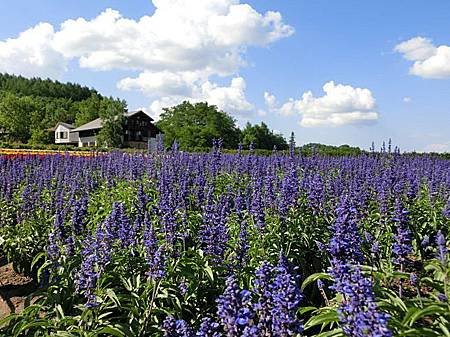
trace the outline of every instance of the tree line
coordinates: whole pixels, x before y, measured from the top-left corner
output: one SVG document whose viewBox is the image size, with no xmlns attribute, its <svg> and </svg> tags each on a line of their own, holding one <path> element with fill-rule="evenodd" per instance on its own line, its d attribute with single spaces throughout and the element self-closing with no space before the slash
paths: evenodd
<svg viewBox="0 0 450 337">
<path fill-rule="evenodd" d="M 223 147 L 227 149 L 237 149 L 240 144 L 245 147 L 252 147 L 256 149 L 262 149 L 271 150 L 275 148 L 279 150 L 284 150 L 288 149 L 288 144 L 285 138 L 280 134 L 274 132 L 263 122 L 253 125 L 248 122 L 242 130 L 236 125 L 236 121 L 228 114 L 218 109 L 216 105 L 211 105 L 206 102 L 193 103 L 186 101 L 176 106 L 164 109 L 156 125 L 164 132 L 164 137 L 166 146 L 170 146 L 175 140 L 178 144 L 178 147 L 183 150 L 200 150 L 211 147 L 215 139 L 221 139 Z"/>
<path fill-rule="evenodd" d="M 58 81 L 54 81 L 49 79 L 33 78 L 29 79 L 24 77 L 7 74 L 0 74 L 0 91 L 4 91 L 23 96 L 36 96 L 54 98 L 63 98 L 70 99 L 75 102 L 82 101 L 89 98 L 93 94 L 100 96 L 97 91 L 74 83 L 62 83 Z"/>
<path fill-rule="evenodd" d="M 50 144 L 54 142 L 54 134 L 47 129 L 54 127 L 59 122 L 65 122 L 79 126 L 100 117 L 109 118 L 108 116 L 119 111 L 123 111 L 126 107 L 126 103 L 117 99 L 102 96 L 94 89 L 71 83 L 63 83 L 46 79 L 35 78 L 29 79 L 23 77 L 6 74 L 0 74 L 0 136 L 5 140 L 16 142 L 38 144 Z"/>
<path fill-rule="evenodd" d="M 6 74 L 0 74 L 0 137 L 4 140 L 15 142 L 37 144 L 53 144 L 54 136 L 50 129 L 60 122 L 65 122 L 79 126 L 100 117 L 104 120 L 104 125 L 98 138 L 100 144 L 116 147 L 120 147 L 121 131 L 121 123 L 123 123 L 123 112 L 127 106 L 125 101 L 103 96 L 93 89 L 72 83 L 63 83 L 47 79 L 36 78 L 28 79 L 24 77 Z M 165 142 L 169 147 L 176 139 L 180 148 L 184 150 L 192 150 L 211 147 L 214 139 L 222 138 L 224 148 L 236 149 L 240 143 L 247 147 L 252 146 L 257 149 L 278 149 L 283 150 L 288 148 L 287 142 L 281 134 L 276 134 L 264 123 L 257 125 L 247 124 L 242 130 L 237 127 L 236 122 L 231 116 L 206 102 L 198 103 L 183 102 L 177 106 L 165 109 L 157 125 L 165 134 Z"/>
<path fill-rule="evenodd" d="M 103 127 L 98 136 L 98 143 L 110 147 L 121 147 L 123 114 L 127 106 L 125 101 L 103 96 L 94 89 L 72 83 L 62 83 L 48 79 L 33 78 L 29 79 L 23 77 L 0 73 L 0 140 L 37 145 L 54 144 L 54 134 L 49 130 L 59 122 L 64 122 L 79 126 L 100 117 L 103 121 Z M 176 140 L 180 149 L 188 151 L 203 151 L 212 147 L 214 140 L 221 139 L 223 148 L 228 149 L 237 149 L 240 145 L 246 149 L 274 150 L 286 150 L 295 146 L 295 141 L 293 133 L 289 142 L 280 134 L 273 131 L 263 122 L 254 125 L 247 123 L 242 129 L 237 126 L 236 121 L 229 114 L 206 102 L 194 103 L 185 101 L 176 106 L 164 109 L 156 125 L 165 133 L 165 146 L 170 147 Z M 345 145 L 338 147 L 319 144 L 308 144 L 296 150 L 307 155 L 317 153 L 333 155 L 355 155 L 362 153 L 360 149 Z"/>
</svg>

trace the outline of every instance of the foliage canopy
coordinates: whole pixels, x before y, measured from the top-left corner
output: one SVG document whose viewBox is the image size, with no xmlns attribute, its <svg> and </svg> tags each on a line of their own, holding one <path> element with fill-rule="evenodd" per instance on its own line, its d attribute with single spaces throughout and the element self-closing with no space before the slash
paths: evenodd
<svg viewBox="0 0 450 337">
<path fill-rule="evenodd" d="M 0 74 L 0 135 L 8 141 L 25 143 L 42 144 L 48 144 L 53 143 L 53 134 L 48 130 L 60 122 L 70 123 L 79 126 L 100 117 L 100 115 L 110 113 L 106 110 L 120 103 L 112 98 L 103 97 L 95 90 L 77 84 L 69 83 L 64 84 L 57 81 L 37 78 L 29 79 L 19 76 Z"/>
<path fill-rule="evenodd" d="M 102 128 L 99 133 L 97 139 L 98 144 L 102 146 L 111 147 L 115 148 L 122 146 L 124 117 L 124 112 L 126 108 L 126 104 L 124 101 L 109 99 L 101 102 L 100 107 L 100 118 L 102 118 L 103 124 Z"/>
<path fill-rule="evenodd" d="M 161 114 L 161 119 L 157 122 L 157 126 L 164 131 L 166 145 L 169 146 L 176 140 L 180 148 L 184 150 L 199 148 L 211 147 L 214 139 L 222 138 L 224 148 L 237 148 L 240 138 L 240 131 L 236 125 L 233 118 L 213 105 L 203 102 L 193 104 L 185 100 L 184 102 L 174 107 L 162 109 L 165 111 Z"/>
<path fill-rule="evenodd" d="M 259 125 L 252 125 L 248 122 L 242 132 L 242 142 L 244 146 L 248 146 L 252 143 L 254 148 L 258 149 L 262 149 L 271 150 L 275 148 L 279 150 L 285 150 L 289 147 L 285 139 L 281 134 L 277 134 L 270 130 L 267 125 L 263 122 Z"/>
</svg>

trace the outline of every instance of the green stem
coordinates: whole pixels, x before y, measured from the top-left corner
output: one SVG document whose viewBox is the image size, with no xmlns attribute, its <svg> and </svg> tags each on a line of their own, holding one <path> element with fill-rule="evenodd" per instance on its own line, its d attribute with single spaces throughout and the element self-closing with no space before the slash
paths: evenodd
<svg viewBox="0 0 450 337">
<path fill-rule="evenodd" d="M 152 293 L 149 306 L 146 309 L 144 313 L 144 319 L 141 325 L 141 327 L 139 331 L 139 336 L 143 336 L 147 329 L 148 323 L 149 318 L 150 318 L 153 307 L 161 282 L 161 280 L 158 280 L 152 290 Z"/>
</svg>

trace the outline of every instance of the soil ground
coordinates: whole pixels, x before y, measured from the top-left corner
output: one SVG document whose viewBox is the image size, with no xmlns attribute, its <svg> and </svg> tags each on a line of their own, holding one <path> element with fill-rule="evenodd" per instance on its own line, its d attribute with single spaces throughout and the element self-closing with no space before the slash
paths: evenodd
<svg viewBox="0 0 450 337">
<path fill-rule="evenodd" d="M 17 313 L 22 310 L 29 300 L 28 295 L 34 290 L 36 286 L 32 279 L 29 277 L 16 273 L 13 268 L 12 263 L 8 263 L 5 259 L 0 257 L 0 319 L 11 313 Z"/>
</svg>

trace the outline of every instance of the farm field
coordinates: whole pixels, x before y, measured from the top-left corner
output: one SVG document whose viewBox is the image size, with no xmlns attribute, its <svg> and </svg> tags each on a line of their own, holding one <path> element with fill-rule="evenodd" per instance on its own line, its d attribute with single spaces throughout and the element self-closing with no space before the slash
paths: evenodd
<svg viewBox="0 0 450 337">
<path fill-rule="evenodd" d="M 0 257 L 3 267 L 18 284 L 0 284 L 0 295 L 3 287 L 26 287 L 22 302 L 9 314 L 3 312 L 0 321 L 0 336 L 388 336 L 450 336 L 450 259 L 448 255 L 448 240 L 450 221 L 450 161 L 438 157 L 405 155 L 388 151 L 351 157 L 304 156 L 274 152 L 270 157 L 253 154 L 224 154 L 216 147 L 208 154 L 193 154 L 174 151 L 151 155 L 115 153 L 93 156 L 50 154 L 0 154 Z"/>
</svg>

